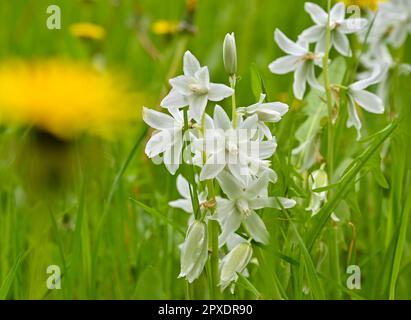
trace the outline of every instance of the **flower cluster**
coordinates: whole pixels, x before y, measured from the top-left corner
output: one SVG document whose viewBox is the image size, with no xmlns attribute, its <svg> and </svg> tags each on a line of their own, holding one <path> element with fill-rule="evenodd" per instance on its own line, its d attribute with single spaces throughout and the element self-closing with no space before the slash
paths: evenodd
<svg viewBox="0 0 411 320">
<path fill-rule="evenodd" d="M 335 48 L 337 54 L 348 57 L 353 55 L 348 35 L 352 34 L 365 35 L 371 26 L 371 20 L 355 15 L 346 19 L 346 8 L 344 2 L 339 2 L 331 9 L 329 14 L 319 6 L 310 2 L 306 2 L 304 8 L 311 17 L 315 25 L 303 31 L 296 42 L 291 41 L 279 30 L 275 30 L 275 40 L 279 47 L 289 55 L 273 61 L 269 67 L 273 73 L 280 74 L 294 72 L 294 93 L 297 99 L 303 99 L 306 91 L 307 82 L 314 89 L 324 92 L 325 89 L 331 89 L 338 94 L 345 94 L 348 101 L 348 115 L 347 126 L 356 128 L 358 136 L 360 139 L 362 124 L 358 113 L 357 106 L 371 113 L 380 114 L 384 112 L 384 104 L 382 99 L 377 95 L 367 90 L 371 86 L 382 82 L 388 69 L 386 59 L 382 59 L 378 54 L 379 51 L 386 52 L 385 48 L 377 47 L 375 51 L 377 63 L 372 65 L 372 70 L 357 81 L 346 86 L 332 85 L 328 88 L 318 82 L 315 70 L 316 65 L 321 68 L 331 63 L 330 49 Z M 399 0 L 385 5 L 390 7 L 396 5 L 409 6 L 408 2 Z M 314 50 L 310 50 L 310 44 L 314 44 Z M 371 61 L 369 56 L 365 61 Z M 390 19 L 380 18 L 389 21 Z"/>
<path fill-rule="evenodd" d="M 234 34 L 227 34 L 224 43 L 223 57 L 225 68 L 229 76 L 230 86 L 210 82 L 209 69 L 201 64 L 191 52 L 187 51 L 184 56 L 183 67 L 184 74 L 170 80 L 171 90 L 161 103 L 166 113 L 144 108 L 143 119 L 154 131 L 146 146 L 146 155 L 156 163 L 163 163 L 171 174 L 175 174 L 181 165 L 190 167 L 194 175 L 185 178 L 180 174 L 177 179 L 177 188 L 182 198 L 169 203 L 172 207 L 181 209 L 191 214 L 188 231 L 184 242 L 181 246 L 181 276 L 191 283 L 200 276 L 208 259 L 208 252 L 214 250 L 222 257 L 220 263 L 220 286 L 223 290 L 236 280 L 239 273 L 243 273 L 252 257 L 252 241 L 267 244 L 270 236 L 258 211 L 264 208 L 284 209 L 294 207 L 296 202 L 291 199 L 269 195 L 269 185 L 276 182 L 277 176 L 271 165 L 271 158 L 276 150 L 277 142 L 270 129 L 270 124 L 279 122 L 289 109 L 287 105 L 279 102 L 267 102 L 265 94 L 261 94 L 259 101 L 250 106 L 238 108 L 232 98 L 232 117 L 229 116 L 222 106 L 214 105 L 210 116 L 206 111 L 209 102 L 221 101 L 235 94 L 237 66 L 237 54 Z M 208 248 L 208 241 L 210 237 L 207 226 L 211 221 L 216 222 L 220 229 L 217 248 Z M 214 190 L 217 183 L 221 192 L 216 195 Z"/>
</svg>

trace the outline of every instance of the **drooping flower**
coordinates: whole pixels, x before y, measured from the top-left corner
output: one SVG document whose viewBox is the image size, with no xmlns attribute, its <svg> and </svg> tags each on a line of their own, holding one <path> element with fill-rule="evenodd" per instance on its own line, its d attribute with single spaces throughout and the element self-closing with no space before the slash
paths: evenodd
<svg viewBox="0 0 411 320">
<path fill-rule="evenodd" d="M 366 19 L 360 18 L 345 19 L 345 6 L 343 2 L 338 2 L 331 10 L 329 18 L 329 25 L 331 29 L 331 34 L 330 45 L 335 47 L 336 50 L 341 54 L 345 56 L 351 56 L 352 54 L 349 41 L 346 35 L 357 32 L 363 29 L 368 23 Z M 316 52 L 320 52 L 325 53 L 326 47 L 326 33 L 328 21 L 328 13 L 324 11 L 321 7 L 316 4 L 309 2 L 305 2 L 305 10 L 309 13 L 315 25 L 307 29 L 300 35 L 300 39 L 310 43 L 316 42 Z"/>
<path fill-rule="evenodd" d="M 380 82 L 386 73 L 387 65 L 383 69 L 376 69 L 373 75 L 366 79 L 361 80 L 354 83 L 349 86 L 347 91 L 348 99 L 348 116 L 347 127 L 355 127 L 357 131 L 357 135 L 359 140 L 361 137 L 361 131 L 362 125 L 356 109 L 356 103 L 365 110 L 371 113 L 378 114 L 384 113 L 384 103 L 382 99 L 377 95 L 365 90 L 367 88 Z"/>
<path fill-rule="evenodd" d="M 295 98 L 302 100 L 306 91 L 307 81 L 314 89 L 323 90 L 322 86 L 318 82 L 315 73 L 315 65 L 322 67 L 322 63 L 323 53 L 314 53 L 309 50 L 308 43 L 300 40 L 296 43 L 287 38 L 280 30 L 276 29 L 275 32 L 275 40 L 278 45 L 287 55 L 276 60 L 269 65 L 269 68 L 272 73 L 279 74 L 285 74 L 290 72 L 294 72 L 294 82 L 293 87 Z"/>
<path fill-rule="evenodd" d="M 238 279 L 238 274 L 242 274 L 249 263 L 251 259 L 253 252 L 251 244 L 247 242 L 241 242 L 232 249 L 222 260 L 220 267 L 220 281 L 221 291 L 225 290 L 230 284 Z"/>
<path fill-rule="evenodd" d="M 184 123 L 183 112 L 175 108 L 168 109 L 171 114 L 170 115 L 147 108 L 143 108 L 143 119 L 148 125 L 156 130 L 146 145 L 145 152 L 149 158 L 158 159 L 158 156 L 163 155 L 163 161 L 166 167 L 171 174 L 175 174 L 181 162 L 181 157 L 183 146 L 183 131 Z"/>
<path fill-rule="evenodd" d="M 327 173 L 324 169 L 325 164 L 323 164 L 320 169 L 316 170 L 312 172 L 309 178 L 309 186 L 311 190 L 314 190 L 318 188 L 328 187 L 328 177 Z M 309 207 L 305 210 L 311 211 L 313 216 L 318 213 L 322 205 L 327 199 L 327 191 L 319 191 L 321 192 L 312 191 Z"/>
<path fill-rule="evenodd" d="M 208 257 L 207 227 L 206 223 L 195 220 L 190 226 L 187 232 L 186 238 L 184 242 L 181 247 L 181 271 L 178 277 L 185 277 L 189 283 L 191 283 L 198 278 L 203 270 Z"/>
<path fill-rule="evenodd" d="M 264 223 L 260 216 L 254 211 L 263 208 L 273 208 L 282 209 L 278 202 L 285 208 L 290 208 L 294 207 L 296 203 L 294 200 L 280 197 L 271 197 L 267 196 L 267 188 L 270 181 L 268 174 L 264 174 L 247 185 L 243 184 L 225 170 L 218 175 L 217 179 L 223 192 L 224 192 L 229 199 L 217 198 L 216 216 L 215 217 L 220 223 L 222 230 L 219 240 L 221 246 L 225 244 L 228 237 L 238 229 L 242 224 L 252 238 L 256 241 L 264 244 L 268 243 L 269 235 Z"/>
<path fill-rule="evenodd" d="M 276 123 L 280 121 L 287 111 L 288 113 L 289 107 L 287 104 L 279 102 L 263 103 L 266 97 L 265 93 L 260 95 L 260 100 L 256 103 L 247 107 L 242 107 L 237 109 L 237 113 L 244 115 L 251 116 L 255 114 L 258 116 L 258 127 L 263 136 L 267 137 L 269 139 L 273 138 L 271 132 L 266 123 Z"/>
<path fill-rule="evenodd" d="M 231 76 L 235 75 L 237 72 L 237 54 L 236 43 L 234 33 L 231 33 L 226 35 L 223 46 L 223 60 L 225 69 L 227 73 Z"/>
<path fill-rule="evenodd" d="M 208 100 L 213 101 L 220 101 L 230 96 L 234 93 L 234 90 L 226 85 L 211 83 L 209 74 L 208 67 L 202 67 L 196 57 L 189 51 L 187 51 L 184 56 L 184 75 L 171 79 L 170 82 L 172 89 L 168 95 L 161 101 L 161 106 L 167 108 L 181 108 L 189 105 L 189 115 L 198 123 L 200 123 L 204 113 Z"/>
</svg>

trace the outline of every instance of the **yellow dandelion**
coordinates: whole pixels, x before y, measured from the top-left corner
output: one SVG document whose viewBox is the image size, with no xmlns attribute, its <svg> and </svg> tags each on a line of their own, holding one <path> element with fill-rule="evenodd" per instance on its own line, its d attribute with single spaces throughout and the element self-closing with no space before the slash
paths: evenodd
<svg viewBox="0 0 411 320">
<path fill-rule="evenodd" d="M 136 95 L 129 92 L 124 85 L 125 81 L 120 80 L 112 74 L 107 72 L 103 73 L 95 70 L 91 66 L 80 63 L 57 60 L 49 60 L 34 62 L 14 61 L 0 64 L 0 124 L 32 126 L 37 129 L 48 133 L 58 138 L 66 140 L 74 138 L 82 134 L 89 134 L 108 139 L 112 138 L 130 123 L 138 112 L 133 109 L 136 105 Z"/>
<path fill-rule="evenodd" d="M 77 23 L 70 25 L 70 31 L 73 36 L 84 39 L 101 40 L 105 38 L 106 32 L 104 28 L 98 25 L 92 23 L 86 22 L 80 22 L 82 23 Z"/>
<path fill-rule="evenodd" d="M 385 1 L 379 0 L 343 0 L 347 6 L 350 5 L 356 5 L 364 9 L 378 10 L 378 4 L 383 2 Z"/>
<path fill-rule="evenodd" d="M 162 35 L 170 35 L 174 34 L 178 32 L 179 23 L 174 21 L 163 20 L 159 20 L 154 22 L 152 26 L 152 30 L 155 34 Z"/>
</svg>

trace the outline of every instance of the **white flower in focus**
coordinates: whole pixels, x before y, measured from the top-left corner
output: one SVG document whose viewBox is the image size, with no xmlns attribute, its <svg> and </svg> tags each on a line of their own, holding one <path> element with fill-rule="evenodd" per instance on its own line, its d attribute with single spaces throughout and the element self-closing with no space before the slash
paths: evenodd
<svg viewBox="0 0 411 320">
<path fill-rule="evenodd" d="M 323 91 L 323 88 L 316 78 L 315 71 L 315 65 L 322 67 L 323 53 L 314 53 L 309 50 L 308 42 L 303 41 L 299 41 L 296 43 L 287 38 L 280 30 L 276 29 L 275 32 L 275 40 L 279 47 L 288 55 L 280 58 L 271 63 L 269 66 L 270 71 L 275 74 L 285 74 L 290 72 L 294 72 L 294 78 L 293 89 L 295 97 L 301 100 L 305 95 L 307 82 L 314 88 Z"/>
<path fill-rule="evenodd" d="M 357 112 L 356 107 L 356 103 L 365 110 L 371 113 L 378 114 L 384 113 L 384 104 L 382 99 L 377 95 L 367 91 L 365 89 L 382 81 L 383 78 L 387 71 L 387 65 L 383 68 L 376 69 L 373 75 L 366 79 L 358 81 L 354 83 L 349 86 L 347 91 L 348 97 L 348 116 L 347 127 L 355 127 L 357 131 L 357 135 L 359 140 L 361 137 L 361 131 L 362 125 Z"/>
<path fill-rule="evenodd" d="M 185 277 L 189 283 L 191 283 L 198 278 L 203 270 L 208 257 L 207 225 L 203 222 L 198 221 L 194 221 L 190 226 L 187 232 L 186 238 L 184 242 L 181 247 L 181 271 L 178 277 Z"/>
<path fill-rule="evenodd" d="M 264 103 L 266 95 L 261 93 L 259 102 L 256 103 L 247 107 L 242 107 L 237 109 L 237 113 L 244 115 L 251 116 L 255 114 L 258 116 L 258 127 L 262 134 L 269 139 L 272 139 L 273 137 L 270 130 L 266 124 L 266 122 L 275 123 L 280 121 L 285 114 L 289 109 L 288 105 L 280 102 Z"/>
<path fill-rule="evenodd" d="M 171 79 L 170 82 L 172 89 L 168 95 L 161 101 L 161 106 L 167 108 L 181 108 L 189 105 L 189 115 L 198 123 L 200 123 L 206 107 L 208 100 L 213 101 L 220 101 L 230 96 L 234 93 L 233 89 L 225 85 L 221 84 L 210 83 L 210 79 L 209 72 L 207 67 L 201 67 L 199 62 L 195 56 L 189 51 L 187 51 L 184 56 L 184 75 Z"/>
<path fill-rule="evenodd" d="M 242 242 L 235 246 L 222 260 L 220 267 L 220 281 L 221 291 L 225 290 L 230 284 L 238 279 L 238 273 L 242 274 L 250 261 L 253 253 L 252 246 L 247 242 Z"/>
<path fill-rule="evenodd" d="M 331 10 L 329 23 L 331 30 L 330 49 L 333 45 L 339 53 L 345 56 L 351 56 L 352 52 L 350 46 L 349 40 L 346 35 L 357 32 L 365 28 L 368 23 L 366 19 L 361 18 L 345 19 L 345 4 L 342 2 L 338 2 Z M 299 38 L 310 43 L 316 43 L 316 47 L 315 51 L 325 53 L 326 47 L 326 33 L 328 21 L 328 13 L 322 9 L 319 5 L 309 2 L 305 2 L 305 11 L 310 15 L 315 25 L 307 29 L 301 34 Z"/>
<path fill-rule="evenodd" d="M 269 235 L 264 223 L 260 216 L 254 211 L 263 208 L 271 208 L 282 209 L 278 202 L 279 201 L 285 209 L 294 207 L 296 203 L 294 200 L 280 197 L 269 197 L 266 195 L 269 182 L 269 175 L 265 174 L 259 178 L 254 180 L 248 186 L 244 185 L 225 170 L 218 175 L 217 179 L 223 192 L 227 195 L 228 199 L 217 198 L 217 204 L 215 218 L 221 225 L 222 233 L 220 234 L 219 241 L 220 246 L 224 245 L 229 237 L 238 230 L 241 224 L 242 224 L 250 236 L 256 241 L 264 244 L 268 244 Z"/>
<path fill-rule="evenodd" d="M 143 121 L 151 127 L 155 129 L 155 132 L 146 145 L 145 152 L 148 157 L 158 161 L 159 156 L 163 153 L 163 162 L 170 173 L 174 175 L 178 168 L 181 162 L 181 157 L 183 146 L 183 131 L 184 123 L 183 112 L 178 110 L 177 108 L 172 108 L 168 109 L 171 115 L 160 112 L 143 107 Z"/>
<path fill-rule="evenodd" d="M 178 175 L 177 180 L 177 189 L 182 198 L 177 200 L 171 201 L 169 203 L 170 206 L 174 208 L 178 208 L 188 213 L 192 213 L 194 212 L 191 199 L 190 192 L 190 185 L 188 181 L 181 175 Z M 198 197 L 199 199 L 200 205 L 205 202 L 207 201 L 207 193 L 206 191 L 198 193 Z"/>
<path fill-rule="evenodd" d="M 271 157 L 275 151 L 277 144 L 275 139 L 265 141 L 257 140 L 258 136 L 257 125 L 258 119 L 257 115 L 253 115 L 245 120 L 239 119 L 237 127 L 233 128 L 229 118 L 226 113 L 218 104 L 215 108 L 213 118 L 206 116 L 204 136 L 193 142 L 192 146 L 197 154 L 201 154 L 205 153 L 205 161 L 200 174 L 200 180 L 202 181 L 215 178 L 226 167 L 237 179 L 245 181 L 259 172 L 262 167 L 269 167 L 270 162 L 267 159 Z"/>
</svg>

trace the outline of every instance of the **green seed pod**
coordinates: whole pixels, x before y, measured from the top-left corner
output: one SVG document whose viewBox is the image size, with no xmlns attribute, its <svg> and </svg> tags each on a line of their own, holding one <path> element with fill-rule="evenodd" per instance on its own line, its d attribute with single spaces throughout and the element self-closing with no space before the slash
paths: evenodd
<svg viewBox="0 0 411 320">
<path fill-rule="evenodd" d="M 201 273 L 204 268 L 208 255 L 207 229 L 207 225 L 203 222 L 198 221 L 194 221 L 189 228 L 187 232 L 186 238 L 181 248 L 181 271 L 179 277 L 185 277 L 189 283 L 191 283 L 200 276 Z"/>
<path fill-rule="evenodd" d="M 234 33 L 230 33 L 232 34 L 227 34 L 224 41 L 223 50 L 223 56 L 224 66 L 227 73 L 231 76 L 235 75 L 237 72 L 237 56 L 236 43 Z"/>
</svg>

